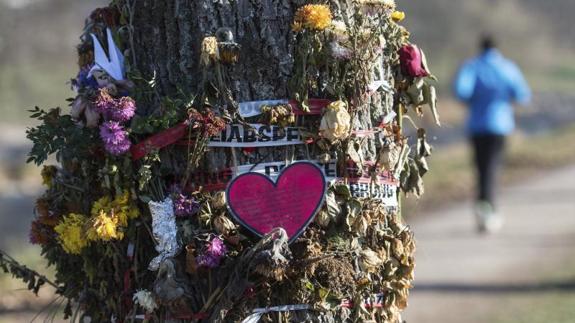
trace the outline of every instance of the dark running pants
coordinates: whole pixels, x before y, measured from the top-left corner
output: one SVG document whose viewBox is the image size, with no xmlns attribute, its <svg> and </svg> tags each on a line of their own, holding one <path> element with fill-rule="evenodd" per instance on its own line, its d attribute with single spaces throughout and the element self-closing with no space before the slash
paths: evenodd
<svg viewBox="0 0 575 323">
<path fill-rule="evenodd" d="M 476 135 L 471 138 L 474 151 L 474 162 L 476 167 L 477 185 L 477 200 L 488 202 L 494 207 L 494 198 L 497 181 L 497 174 L 501 164 L 505 142 L 505 136 L 499 135 Z"/>
</svg>

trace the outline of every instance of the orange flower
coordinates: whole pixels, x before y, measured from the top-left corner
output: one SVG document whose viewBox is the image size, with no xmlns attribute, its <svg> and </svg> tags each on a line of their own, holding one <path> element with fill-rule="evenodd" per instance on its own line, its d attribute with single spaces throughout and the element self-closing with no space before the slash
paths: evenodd
<svg viewBox="0 0 575 323">
<path fill-rule="evenodd" d="M 304 29 L 314 30 L 319 31 L 323 30 L 330 26 L 332 21 L 332 14 L 328 5 L 313 4 L 309 4 L 299 8 L 296 12 L 292 26 L 292 31 L 298 32 Z"/>
</svg>

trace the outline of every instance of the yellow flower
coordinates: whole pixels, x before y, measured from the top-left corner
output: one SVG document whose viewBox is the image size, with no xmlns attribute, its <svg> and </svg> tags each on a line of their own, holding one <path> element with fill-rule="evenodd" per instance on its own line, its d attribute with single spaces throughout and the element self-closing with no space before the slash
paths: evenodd
<svg viewBox="0 0 575 323">
<path fill-rule="evenodd" d="M 41 172 L 42 181 L 43 185 L 47 185 L 45 186 L 50 187 L 52 186 L 53 179 L 56 175 L 58 170 L 57 170 L 56 166 L 44 166 Z"/>
<path fill-rule="evenodd" d="M 332 19 L 332 14 L 328 5 L 314 4 L 309 4 L 299 8 L 296 12 L 292 26 L 293 31 L 298 32 L 302 30 L 302 28 L 319 31 L 323 30 L 331 25 Z"/>
<path fill-rule="evenodd" d="M 320 125 L 320 132 L 323 137 L 331 141 L 346 139 L 350 134 L 351 124 L 351 117 L 346 109 L 347 104 L 342 101 L 336 101 L 328 105 L 322 118 Z"/>
<path fill-rule="evenodd" d="M 91 241 L 109 241 L 113 239 L 117 239 L 119 240 L 123 239 L 123 232 L 118 230 L 118 219 L 114 217 L 109 217 L 105 212 L 101 211 L 97 217 L 91 219 L 91 225 L 87 232 L 87 238 Z"/>
<path fill-rule="evenodd" d="M 88 245 L 88 241 L 84 235 L 84 227 L 86 222 L 86 218 L 84 215 L 71 213 L 63 218 L 63 219 L 54 229 L 58 236 L 58 242 L 68 254 L 80 254 L 81 250 Z"/>
<path fill-rule="evenodd" d="M 91 212 L 92 217 L 98 217 L 103 213 L 109 218 L 113 219 L 116 225 L 122 227 L 128 227 L 128 220 L 133 219 L 139 216 L 139 210 L 136 205 L 132 203 L 130 193 L 127 191 L 116 196 L 113 201 L 109 196 L 105 196 L 94 202 Z M 122 237 L 117 238 L 122 240 Z"/>
<path fill-rule="evenodd" d="M 406 14 L 402 11 L 394 11 L 391 16 L 391 17 L 395 23 L 400 22 L 405 19 Z"/>
</svg>

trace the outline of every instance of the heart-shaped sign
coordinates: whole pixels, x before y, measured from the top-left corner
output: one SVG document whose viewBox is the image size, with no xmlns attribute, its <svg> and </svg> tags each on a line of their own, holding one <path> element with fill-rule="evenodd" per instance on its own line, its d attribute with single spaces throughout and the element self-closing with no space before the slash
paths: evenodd
<svg viewBox="0 0 575 323">
<path fill-rule="evenodd" d="M 319 167 L 309 162 L 298 162 L 285 167 L 275 182 L 268 177 L 260 173 L 251 172 L 240 175 L 231 181 L 228 186 L 226 192 L 228 207 L 234 218 L 248 229 L 258 235 L 263 236 L 276 228 L 283 228 L 287 232 L 290 242 L 294 241 L 307 227 L 322 206 L 326 190 L 326 183 L 324 175 Z"/>
</svg>

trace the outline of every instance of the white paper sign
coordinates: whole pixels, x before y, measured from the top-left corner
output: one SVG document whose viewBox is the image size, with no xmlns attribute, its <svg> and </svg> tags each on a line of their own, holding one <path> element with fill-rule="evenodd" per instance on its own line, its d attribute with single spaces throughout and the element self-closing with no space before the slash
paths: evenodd
<svg viewBox="0 0 575 323">
<path fill-rule="evenodd" d="M 324 173 L 327 182 L 347 185 L 353 197 L 358 198 L 374 198 L 380 200 L 384 205 L 394 207 L 398 206 L 397 192 L 399 183 L 389 175 L 384 175 L 378 176 L 376 181 L 370 177 L 365 176 L 354 178 L 342 178 L 337 172 L 336 162 L 332 161 L 327 164 L 320 164 L 314 161 L 311 161 L 319 166 Z M 287 166 L 285 162 L 270 162 L 268 163 L 262 163 L 255 165 L 244 165 L 236 167 L 234 173 L 234 177 L 249 172 L 256 172 L 267 176 L 271 179 L 275 181 L 283 168 Z"/>
<path fill-rule="evenodd" d="M 288 127 L 284 128 L 276 126 L 271 126 L 259 124 L 253 124 L 251 128 L 236 123 L 231 125 L 227 125 L 225 130 L 218 135 L 210 138 L 209 147 L 271 147 L 303 144 L 298 127 Z"/>
</svg>

